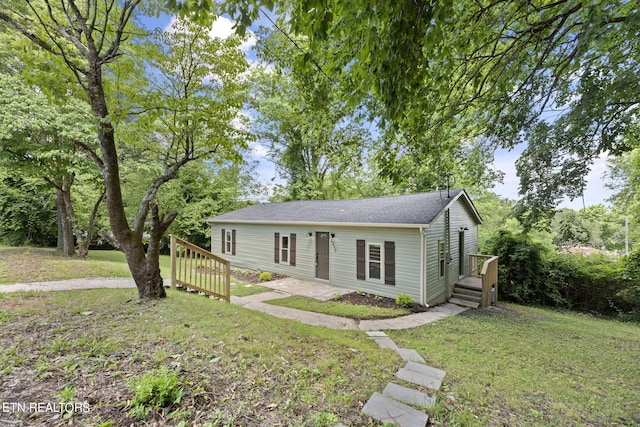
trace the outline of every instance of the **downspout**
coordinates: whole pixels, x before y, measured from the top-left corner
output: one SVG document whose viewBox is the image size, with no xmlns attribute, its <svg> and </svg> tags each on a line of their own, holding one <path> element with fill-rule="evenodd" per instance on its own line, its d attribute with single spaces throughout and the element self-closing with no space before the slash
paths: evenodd
<svg viewBox="0 0 640 427">
<path fill-rule="evenodd" d="M 426 307 L 427 303 L 427 294 L 426 255 L 426 230 L 428 227 L 421 226 L 419 230 L 420 230 L 421 240 L 421 248 L 420 255 L 421 259 L 420 264 L 420 283 L 421 281 L 420 294 L 421 304 Z"/>
</svg>

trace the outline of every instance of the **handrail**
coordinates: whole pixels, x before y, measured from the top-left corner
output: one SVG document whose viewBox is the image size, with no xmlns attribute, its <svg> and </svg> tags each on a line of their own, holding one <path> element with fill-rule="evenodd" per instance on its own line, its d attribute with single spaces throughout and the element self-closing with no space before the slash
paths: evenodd
<svg viewBox="0 0 640 427">
<path fill-rule="evenodd" d="M 482 293 L 481 306 L 483 307 L 491 305 L 491 289 L 494 288 L 494 299 L 493 304 L 497 303 L 498 293 L 498 256 L 475 254 L 469 254 L 469 276 L 474 277 L 482 278 Z M 480 259 L 483 262 L 480 264 Z"/>
<path fill-rule="evenodd" d="M 171 288 L 184 287 L 212 296 L 223 299 L 228 302 L 230 301 L 230 262 L 214 255 L 206 250 L 170 234 L 171 266 Z"/>
</svg>

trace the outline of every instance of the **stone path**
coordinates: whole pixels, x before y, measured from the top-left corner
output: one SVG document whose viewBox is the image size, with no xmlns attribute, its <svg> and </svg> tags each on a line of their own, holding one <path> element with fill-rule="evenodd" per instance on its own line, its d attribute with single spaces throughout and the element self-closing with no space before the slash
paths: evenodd
<svg viewBox="0 0 640 427">
<path fill-rule="evenodd" d="M 434 406 L 436 401 L 435 397 L 416 389 L 390 382 L 381 393 L 375 392 L 363 407 L 362 412 L 366 415 L 381 423 L 391 423 L 400 427 L 425 427 L 428 421 L 428 415 L 423 411 Z M 413 349 L 400 348 L 383 331 L 370 331 L 366 333 L 382 348 L 387 348 L 396 351 L 407 364 L 396 373 L 397 378 L 411 384 L 437 391 L 440 387 L 445 376 L 445 372 L 439 369 L 427 366 L 424 359 Z M 340 424 L 334 427 L 340 427 Z"/>
</svg>

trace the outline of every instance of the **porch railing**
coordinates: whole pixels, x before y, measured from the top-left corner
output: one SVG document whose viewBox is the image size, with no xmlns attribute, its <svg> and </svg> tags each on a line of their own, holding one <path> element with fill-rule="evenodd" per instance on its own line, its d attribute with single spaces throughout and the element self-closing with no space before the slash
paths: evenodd
<svg viewBox="0 0 640 427">
<path fill-rule="evenodd" d="M 216 256 L 204 249 L 171 235 L 170 239 L 171 259 L 171 288 L 184 287 L 212 296 L 223 299 L 228 302 L 230 301 L 230 262 Z"/>
<path fill-rule="evenodd" d="M 492 304 L 497 304 L 498 294 L 498 257 L 496 256 L 475 254 L 469 254 L 469 276 L 474 277 L 482 278 L 482 293 L 481 306 L 484 307 Z M 492 299 L 491 290 L 493 287 L 493 302 Z"/>
</svg>

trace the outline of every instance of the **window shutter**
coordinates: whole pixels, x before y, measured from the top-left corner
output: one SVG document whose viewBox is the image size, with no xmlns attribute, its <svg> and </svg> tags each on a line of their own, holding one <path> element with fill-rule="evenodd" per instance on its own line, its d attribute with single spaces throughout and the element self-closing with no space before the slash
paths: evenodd
<svg viewBox="0 0 640 427">
<path fill-rule="evenodd" d="M 280 241 L 280 233 L 275 233 L 274 236 L 274 263 L 278 264 L 279 262 Z"/>
<path fill-rule="evenodd" d="M 365 266 L 366 268 L 365 241 L 363 240 L 356 240 L 357 247 L 357 251 L 356 255 L 357 263 L 357 280 L 366 280 Z"/>
<path fill-rule="evenodd" d="M 295 266 L 296 264 L 296 234 L 290 234 L 290 240 L 289 244 L 290 248 L 289 265 L 291 266 Z"/>
<path fill-rule="evenodd" d="M 222 248 L 221 253 L 224 254 L 225 254 L 225 248 L 226 244 L 225 239 L 226 237 L 226 233 L 225 229 L 222 229 Z"/>
<path fill-rule="evenodd" d="M 232 230 L 232 255 L 236 256 L 236 230 Z"/>
<path fill-rule="evenodd" d="M 390 241 L 385 241 L 384 247 L 385 249 L 384 261 L 385 267 L 384 275 L 385 277 L 385 284 L 390 285 L 395 285 L 395 243 Z"/>
</svg>

